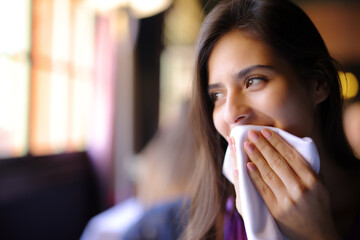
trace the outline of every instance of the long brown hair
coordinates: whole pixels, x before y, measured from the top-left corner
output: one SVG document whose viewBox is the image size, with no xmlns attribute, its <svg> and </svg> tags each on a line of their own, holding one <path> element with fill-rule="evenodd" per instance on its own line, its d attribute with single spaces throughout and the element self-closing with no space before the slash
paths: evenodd
<svg viewBox="0 0 360 240">
<path fill-rule="evenodd" d="M 334 158 L 342 161 L 338 162 L 339 166 L 345 167 L 355 164 L 355 159 L 346 140 L 342 126 L 342 99 L 337 70 L 321 36 L 309 18 L 298 6 L 287 0 L 233 0 L 222 2 L 211 11 L 205 19 L 198 38 L 195 74 L 193 89 L 192 108 L 191 112 L 194 126 L 193 130 L 200 156 L 197 160 L 195 174 L 192 184 L 194 192 L 192 203 L 190 218 L 184 235 L 186 239 L 222 239 L 225 200 L 233 193 L 232 188 L 221 172 L 224 155 L 227 143 L 215 129 L 212 118 L 213 104 L 207 92 L 208 80 L 208 60 L 215 45 L 222 36 L 231 31 L 237 29 L 251 38 L 265 42 L 278 54 L 288 61 L 295 69 L 306 85 L 314 75 L 319 75 L 326 80 L 330 91 L 329 97 L 319 105 L 318 113 L 322 136 L 322 140 L 329 152 Z"/>
</svg>

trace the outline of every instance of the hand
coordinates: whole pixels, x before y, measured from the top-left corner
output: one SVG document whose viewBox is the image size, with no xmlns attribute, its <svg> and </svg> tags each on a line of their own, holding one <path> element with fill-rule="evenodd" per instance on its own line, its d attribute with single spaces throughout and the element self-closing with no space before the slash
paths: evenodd
<svg viewBox="0 0 360 240">
<path fill-rule="evenodd" d="M 282 232 L 291 239 L 337 239 L 334 223 L 331 213 L 329 196 L 325 187 L 299 153 L 278 135 L 267 129 L 262 129 L 261 133 L 253 130 L 249 130 L 249 141 L 244 142 L 244 148 L 249 160 L 247 164 L 247 169 L 250 177 L 259 193 L 262 197 L 269 210 L 276 220 L 279 227 Z M 232 161 L 234 165 L 236 169 L 236 161 Z M 234 177 L 236 177 L 236 170 L 234 171 Z"/>
<path fill-rule="evenodd" d="M 233 137 L 227 137 L 227 141 L 230 149 L 232 163 L 233 171 L 233 177 L 236 194 L 236 207 L 240 215 L 242 215 L 242 212 L 240 199 L 239 180 L 238 170 L 237 165 L 236 156 L 236 152 L 235 141 Z"/>
</svg>

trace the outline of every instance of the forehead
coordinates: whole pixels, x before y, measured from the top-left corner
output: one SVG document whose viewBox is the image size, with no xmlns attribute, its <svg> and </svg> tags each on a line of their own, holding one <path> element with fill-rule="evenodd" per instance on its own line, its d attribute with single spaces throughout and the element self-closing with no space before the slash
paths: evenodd
<svg viewBox="0 0 360 240">
<path fill-rule="evenodd" d="M 209 75 L 210 76 L 216 73 L 216 69 L 220 69 L 223 67 L 234 68 L 236 71 L 240 68 L 245 68 L 249 66 L 256 65 L 266 65 L 273 64 L 280 61 L 284 63 L 284 60 L 279 58 L 275 53 L 270 46 L 263 42 L 258 40 L 253 39 L 244 34 L 240 30 L 235 30 L 226 34 L 219 39 L 215 45 L 210 55 L 208 63 Z"/>
<path fill-rule="evenodd" d="M 249 35 L 239 30 L 233 30 L 220 38 L 215 45 L 210 55 L 208 62 L 208 83 L 216 82 L 219 79 L 224 78 L 224 74 L 233 74 L 247 68 L 257 65 L 271 66 L 275 70 L 279 72 L 287 72 L 291 71 L 291 74 L 295 74 L 294 68 L 290 64 L 290 63 L 283 58 L 272 49 L 269 45 L 262 41 L 249 37 Z"/>
</svg>

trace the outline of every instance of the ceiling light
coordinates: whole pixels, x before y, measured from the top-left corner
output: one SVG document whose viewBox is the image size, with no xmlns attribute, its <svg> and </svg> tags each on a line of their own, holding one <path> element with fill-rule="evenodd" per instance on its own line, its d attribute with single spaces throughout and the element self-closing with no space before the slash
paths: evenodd
<svg viewBox="0 0 360 240">
<path fill-rule="evenodd" d="M 164 11 L 171 5 L 172 1 L 173 0 L 129 0 L 129 7 L 134 16 L 138 18 L 144 18 L 152 16 Z"/>
</svg>

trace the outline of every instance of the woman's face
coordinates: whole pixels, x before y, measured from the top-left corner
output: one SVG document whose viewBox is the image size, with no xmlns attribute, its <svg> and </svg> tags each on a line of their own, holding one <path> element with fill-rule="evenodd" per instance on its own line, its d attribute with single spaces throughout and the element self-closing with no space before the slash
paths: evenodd
<svg viewBox="0 0 360 240">
<path fill-rule="evenodd" d="M 313 132 L 316 101 L 314 94 L 302 82 L 289 63 L 275 54 L 269 46 L 260 41 L 254 40 L 243 36 L 240 31 L 236 30 L 223 36 L 216 44 L 210 56 L 208 64 L 208 92 L 214 102 L 213 118 L 214 124 L 218 132 L 224 137 L 229 136 L 232 128 L 238 125 L 250 124 L 257 125 L 263 125 L 275 127 L 282 129 L 300 137 L 312 136 Z"/>
</svg>

